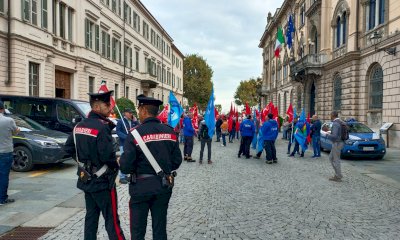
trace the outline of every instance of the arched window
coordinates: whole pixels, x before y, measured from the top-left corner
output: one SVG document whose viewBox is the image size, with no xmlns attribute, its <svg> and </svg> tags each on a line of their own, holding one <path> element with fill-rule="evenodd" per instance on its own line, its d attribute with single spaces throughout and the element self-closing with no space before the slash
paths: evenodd
<svg viewBox="0 0 400 240">
<path fill-rule="evenodd" d="M 369 108 L 372 109 L 382 109 L 383 101 L 383 71 L 380 65 L 378 64 L 377 64 L 372 68 L 370 76 L 369 103 Z"/>
<path fill-rule="evenodd" d="M 342 25 L 343 23 L 342 30 L 342 44 L 345 44 L 346 43 L 346 39 L 347 23 L 347 19 L 346 12 L 344 12 L 343 14 Z"/>
<path fill-rule="evenodd" d="M 373 29 L 375 26 L 376 7 L 376 0 L 370 0 L 369 7 L 369 29 Z"/>
<path fill-rule="evenodd" d="M 337 24 L 336 27 L 336 47 L 340 47 L 341 43 L 340 39 L 341 37 L 341 24 L 340 17 L 338 17 L 336 23 Z"/>
<path fill-rule="evenodd" d="M 319 32 L 315 31 L 314 38 L 314 54 L 318 54 L 318 50 L 319 52 L 318 47 L 318 33 Z"/>
<path fill-rule="evenodd" d="M 334 101 L 333 110 L 340 110 L 341 108 L 342 89 L 342 81 L 340 76 L 338 75 L 336 75 L 333 82 L 334 86 Z"/>
<path fill-rule="evenodd" d="M 370 0 L 368 5 L 367 6 L 366 10 L 367 20 L 367 30 L 370 30 L 381 24 L 385 23 L 385 8 L 386 0 Z"/>
</svg>

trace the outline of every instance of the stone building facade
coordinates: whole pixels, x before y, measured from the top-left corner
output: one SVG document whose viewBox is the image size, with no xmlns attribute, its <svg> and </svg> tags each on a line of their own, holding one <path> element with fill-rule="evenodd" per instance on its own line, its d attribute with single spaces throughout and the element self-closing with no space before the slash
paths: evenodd
<svg viewBox="0 0 400 240">
<path fill-rule="evenodd" d="M 263 104 L 272 101 L 278 105 L 280 114 L 285 112 L 291 102 L 298 111 L 303 108 L 309 113 L 318 115 L 324 120 L 328 120 L 331 110 L 338 110 L 343 118 L 354 118 L 366 124 L 375 130 L 387 122 L 394 123 L 389 132 L 390 146 L 400 146 L 400 54 L 396 52 L 400 46 L 400 1 L 388 0 L 285 0 L 280 8 L 276 10 L 275 14 L 269 14 L 267 25 L 260 41 L 259 47 L 263 49 L 263 87 L 261 92 L 263 97 Z M 274 51 L 277 28 L 281 26 L 286 32 L 289 15 L 293 16 L 295 29 L 293 46 L 290 50 L 286 44 L 279 58 L 274 57 Z"/>
<path fill-rule="evenodd" d="M 115 99 L 125 96 L 136 102 L 136 96 L 142 93 L 148 96 L 152 96 L 166 102 L 171 89 L 179 100 L 183 100 L 183 62 L 184 56 L 174 44 L 172 38 L 139 0 L 71 0 L 67 1 L 59 0 L 0 0 L 0 94 L 9 94 L 46 97 L 58 97 L 88 100 L 87 92 L 97 92 L 103 79 L 110 90 L 115 90 Z"/>
</svg>

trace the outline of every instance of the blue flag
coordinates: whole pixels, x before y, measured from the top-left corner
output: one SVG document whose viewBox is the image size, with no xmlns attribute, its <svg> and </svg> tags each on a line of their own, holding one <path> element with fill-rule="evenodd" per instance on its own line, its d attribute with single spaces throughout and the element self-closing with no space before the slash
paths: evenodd
<svg viewBox="0 0 400 240">
<path fill-rule="evenodd" d="M 214 134 L 215 124 L 215 115 L 214 96 L 214 92 L 212 87 L 212 90 L 210 98 L 208 102 L 206 110 L 204 120 L 205 118 L 205 122 L 208 128 L 208 134 L 210 138 L 212 138 Z"/>
<path fill-rule="evenodd" d="M 295 119 L 299 116 L 297 116 L 297 111 L 295 107 L 294 106 L 293 113 L 294 113 L 293 116 L 294 114 L 293 119 Z"/>
<path fill-rule="evenodd" d="M 304 123 L 306 122 L 306 114 L 304 109 L 303 108 L 301 114 L 299 118 L 299 123 L 300 121 Z"/>
<path fill-rule="evenodd" d="M 168 120 L 168 125 L 169 125 L 174 128 L 179 123 L 181 115 L 183 114 L 183 109 L 174 95 L 172 91 L 170 91 L 169 99 L 170 111 L 169 109 Z"/>
<path fill-rule="evenodd" d="M 293 42 L 293 34 L 295 30 L 294 31 L 294 26 L 293 22 L 292 15 L 289 16 L 288 24 L 286 32 L 286 42 L 290 50 L 292 48 Z"/>
</svg>

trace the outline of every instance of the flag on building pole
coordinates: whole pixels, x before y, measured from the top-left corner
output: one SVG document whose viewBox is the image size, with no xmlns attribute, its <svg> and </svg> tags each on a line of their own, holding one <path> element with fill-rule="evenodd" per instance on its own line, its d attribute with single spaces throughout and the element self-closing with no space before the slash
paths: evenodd
<svg viewBox="0 0 400 240">
<path fill-rule="evenodd" d="M 170 91 L 169 99 L 170 111 L 169 109 L 168 120 L 168 125 L 170 125 L 174 129 L 179 122 L 180 118 L 183 113 L 183 109 L 179 102 L 174 95 L 172 91 Z"/>
<path fill-rule="evenodd" d="M 214 133 L 215 125 L 215 113 L 214 98 L 214 94 L 213 87 L 212 89 L 209 101 L 208 102 L 205 115 L 205 122 L 208 128 L 208 134 L 210 138 L 212 138 Z"/>
<path fill-rule="evenodd" d="M 280 52 L 282 48 L 285 41 L 282 29 L 281 27 L 278 27 L 276 38 L 275 51 L 275 57 L 279 57 L 280 56 Z"/>
<path fill-rule="evenodd" d="M 291 14 L 289 17 L 288 24 L 286 32 L 286 42 L 290 50 L 292 48 L 293 42 L 293 33 L 295 32 L 294 27 L 292 16 Z"/>
</svg>

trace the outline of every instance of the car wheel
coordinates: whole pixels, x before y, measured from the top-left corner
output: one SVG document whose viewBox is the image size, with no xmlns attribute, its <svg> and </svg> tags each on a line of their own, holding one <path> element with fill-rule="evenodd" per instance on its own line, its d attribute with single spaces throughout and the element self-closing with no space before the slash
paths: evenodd
<svg viewBox="0 0 400 240">
<path fill-rule="evenodd" d="M 25 172 L 30 171 L 33 167 L 32 154 L 30 150 L 26 147 L 22 146 L 18 146 L 14 148 L 14 160 L 12 164 L 12 168 L 14 171 L 21 172 Z"/>
</svg>

